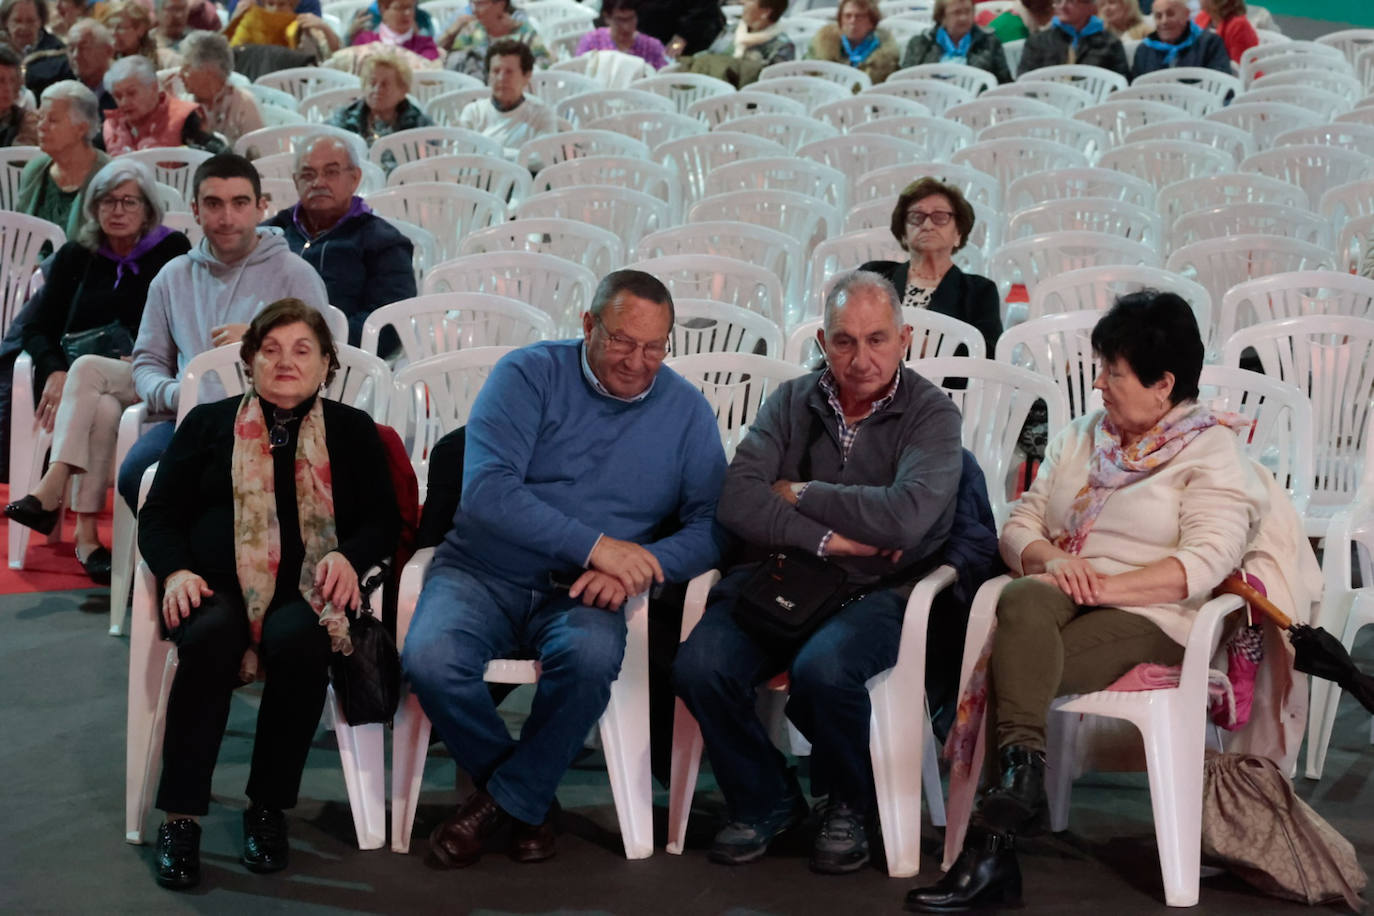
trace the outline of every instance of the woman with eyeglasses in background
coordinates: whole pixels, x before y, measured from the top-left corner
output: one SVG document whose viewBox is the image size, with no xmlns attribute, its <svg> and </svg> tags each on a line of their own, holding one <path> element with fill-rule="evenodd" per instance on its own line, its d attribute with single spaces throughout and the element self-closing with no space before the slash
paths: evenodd
<svg viewBox="0 0 1374 916">
<path fill-rule="evenodd" d="M 959 319 L 977 328 L 984 337 L 987 355 L 991 356 L 1002 329 L 1000 301 L 996 285 L 985 277 L 965 273 L 953 263 L 952 255 L 966 245 L 975 223 L 974 208 L 957 188 L 926 176 L 907 186 L 899 196 L 891 218 L 890 228 L 898 243 L 911 256 L 907 262 L 873 261 L 863 264 L 860 269 L 875 272 L 887 278 L 901 294 L 903 307 L 924 308 Z"/>
</svg>

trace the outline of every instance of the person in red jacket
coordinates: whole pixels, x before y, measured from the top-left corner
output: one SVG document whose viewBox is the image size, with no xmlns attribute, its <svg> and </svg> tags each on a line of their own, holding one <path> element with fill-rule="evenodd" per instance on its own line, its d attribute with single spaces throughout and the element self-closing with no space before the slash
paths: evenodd
<svg viewBox="0 0 1374 916">
<path fill-rule="evenodd" d="M 1245 0 L 1201 0 L 1201 13 L 1196 20 L 1199 25 L 1205 28 L 1211 26 L 1222 37 L 1231 60 L 1238 63 L 1246 50 L 1259 44 L 1257 32 L 1248 20 Z"/>
</svg>

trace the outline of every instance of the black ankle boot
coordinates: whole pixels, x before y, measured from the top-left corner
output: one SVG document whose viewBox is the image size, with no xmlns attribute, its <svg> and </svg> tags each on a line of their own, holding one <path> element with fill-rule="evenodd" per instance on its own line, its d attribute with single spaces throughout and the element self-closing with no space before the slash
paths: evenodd
<svg viewBox="0 0 1374 916">
<path fill-rule="evenodd" d="M 981 803 L 979 811 L 984 822 L 993 829 L 1026 835 L 1031 835 L 1044 829 L 1048 811 L 1045 783 L 1045 754 L 1020 745 L 1012 745 L 1000 749 L 1000 779 L 998 785 L 987 793 Z"/>
<path fill-rule="evenodd" d="M 1012 835 L 991 830 L 979 831 L 975 829 L 966 841 L 965 846 L 951 869 L 935 885 L 910 891 L 905 898 L 905 908 L 910 911 L 934 913 L 957 912 L 988 907 L 1019 907 L 1022 899 L 1022 878 L 1014 851 Z"/>
</svg>

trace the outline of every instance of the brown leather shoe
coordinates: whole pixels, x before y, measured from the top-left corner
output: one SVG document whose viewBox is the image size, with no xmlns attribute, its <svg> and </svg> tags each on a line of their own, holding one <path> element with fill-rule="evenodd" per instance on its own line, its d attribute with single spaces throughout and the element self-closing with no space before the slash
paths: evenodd
<svg viewBox="0 0 1374 916">
<path fill-rule="evenodd" d="M 552 813 L 540 825 L 530 825 L 519 821 L 515 822 L 509 854 L 512 860 L 522 863 L 533 863 L 547 860 L 555 855 L 555 833 Z"/>
<path fill-rule="evenodd" d="M 429 838 L 430 852 L 440 865 L 449 868 L 460 868 L 476 863 L 495 835 L 514 820 L 484 790 L 478 790 L 458 808 L 455 814 L 435 828 Z"/>
</svg>

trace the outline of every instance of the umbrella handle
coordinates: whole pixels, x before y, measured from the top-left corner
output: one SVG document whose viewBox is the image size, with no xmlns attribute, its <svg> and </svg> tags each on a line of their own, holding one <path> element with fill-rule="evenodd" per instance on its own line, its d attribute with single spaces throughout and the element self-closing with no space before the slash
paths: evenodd
<svg viewBox="0 0 1374 916">
<path fill-rule="evenodd" d="M 1214 594 L 1233 594 L 1241 597 L 1249 603 L 1252 609 L 1260 611 L 1280 627 L 1286 630 L 1293 626 L 1293 621 L 1267 597 L 1245 581 L 1239 576 L 1232 574 L 1225 579 L 1214 589 Z"/>
</svg>

